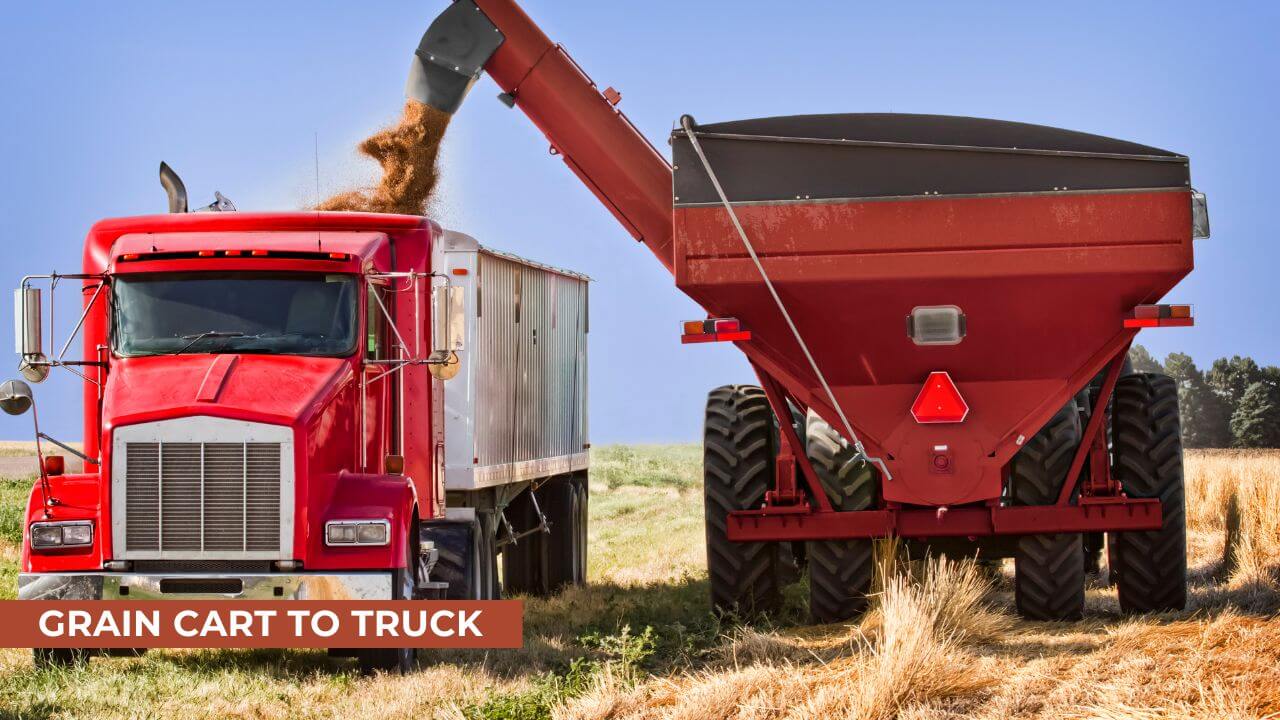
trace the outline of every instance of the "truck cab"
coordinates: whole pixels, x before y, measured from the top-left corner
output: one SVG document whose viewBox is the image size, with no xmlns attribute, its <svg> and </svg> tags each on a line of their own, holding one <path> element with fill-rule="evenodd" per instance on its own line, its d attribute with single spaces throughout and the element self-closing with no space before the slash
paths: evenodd
<svg viewBox="0 0 1280 720">
<path fill-rule="evenodd" d="M 575 449 L 576 463 L 548 463 L 536 441 L 516 443 L 528 456 L 511 457 L 523 472 L 482 472 L 478 450 L 447 450 L 448 443 L 476 446 L 486 428 L 475 420 L 477 387 L 515 388 L 521 367 L 479 368 L 465 333 L 503 334 L 471 316 L 479 315 L 478 243 L 420 217 L 358 213 L 254 213 L 206 212 L 104 220 L 90 230 L 80 274 L 26 277 L 17 294 L 18 342 L 24 377 L 40 381 L 57 367 L 82 376 L 84 388 L 83 471 L 66 474 L 62 460 L 44 459 L 28 505 L 19 582 L 20 599 L 410 599 L 416 597 L 497 598 L 497 555 L 524 540 L 520 562 L 504 562 L 516 574 L 536 544 L 555 552 L 548 512 L 561 485 L 585 488 L 585 446 Z M 41 286 L 78 285 L 84 302 L 75 328 L 82 337 L 83 357 L 68 358 L 65 344 L 57 356 L 44 353 Z M 453 512 L 446 499 L 446 456 L 476 456 L 453 498 Z M 362 660 L 376 667 L 405 665 L 403 654 Z M 446 400 L 447 385 L 465 369 L 459 399 Z M 495 288 L 490 307 L 503 307 L 502 289 Z M 446 404 L 459 408 L 446 424 Z M 445 427 L 465 428 L 450 439 Z"/>
</svg>

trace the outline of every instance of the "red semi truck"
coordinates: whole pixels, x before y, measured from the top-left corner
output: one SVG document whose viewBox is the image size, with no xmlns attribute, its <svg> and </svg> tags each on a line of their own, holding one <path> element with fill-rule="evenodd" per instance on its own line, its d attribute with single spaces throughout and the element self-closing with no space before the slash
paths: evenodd
<svg viewBox="0 0 1280 720">
<path fill-rule="evenodd" d="M 81 273 L 25 278 L 15 300 L 23 376 L 37 382 L 59 366 L 84 378 L 84 451 L 57 442 L 83 459 L 83 471 L 69 474 L 63 456 L 43 455 L 56 442 L 39 431 L 42 466 L 27 509 L 18 588 L 21 599 L 309 599 L 498 598 L 500 591 L 540 594 L 585 581 L 587 487 L 586 369 L 587 278 L 487 249 L 422 217 L 357 213 L 236 213 L 223 198 L 203 212 L 189 212 L 180 179 L 162 164 L 162 179 L 170 194 L 170 214 L 103 220 L 88 232 Z M 41 287 L 50 285 L 83 297 L 74 330 L 57 354 L 44 352 L 44 322 L 53 349 L 54 298 L 42 299 Z M 366 669 L 408 669 L 414 652 L 406 649 L 350 651 Z M 0 390 L 0 406 L 15 414 L 33 407 L 30 386 L 12 380 Z M 37 662 L 70 662 L 88 653 L 37 649 Z M 83 336 L 83 357 L 66 355 L 76 332 Z"/>
<path fill-rule="evenodd" d="M 1158 303 L 1193 267 L 1193 238 L 1209 234 L 1205 197 L 1191 188 L 1187 157 L 1139 144 L 1043 126 L 963 117 L 896 114 L 848 114 L 778 117 L 700 125 L 686 114 L 672 133 L 673 163 L 668 163 L 617 109 L 620 92 L 598 89 L 560 45 L 553 43 L 512 0 L 456 0 L 428 28 L 410 66 L 409 95 L 451 113 L 485 71 L 497 82 L 503 103 L 521 110 L 547 137 L 553 150 L 626 228 L 673 274 L 676 286 L 704 307 L 709 317 L 683 324 L 684 342 L 732 341 L 744 352 L 760 379 L 759 386 L 730 385 L 711 391 L 706 406 L 704 471 L 711 598 L 720 609 L 756 611 L 776 608 L 789 564 L 807 564 L 812 615 L 819 621 L 842 621 L 863 609 L 872 581 L 872 538 L 901 537 L 909 549 L 1015 560 L 1017 607 L 1028 618 L 1067 621 L 1083 614 L 1086 568 L 1097 566 L 1105 546 L 1121 607 L 1130 613 L 1182 608 L 1186 597 L 1186 539 L 1177 388 L 1169 377 L 1132 371 L 1125 358 L 1139 328 L 1192 325 L 1190 307 Z"/>
</svg>

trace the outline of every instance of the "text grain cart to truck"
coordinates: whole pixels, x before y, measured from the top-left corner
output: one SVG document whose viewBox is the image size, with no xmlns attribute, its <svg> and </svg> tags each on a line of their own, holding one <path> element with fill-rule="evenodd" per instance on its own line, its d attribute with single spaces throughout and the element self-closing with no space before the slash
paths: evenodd
<svg viewBox="0 0 1280 720">
<path fill-rule="evenodd" d="M 188 212 L 180 180 L 162 165 L 172 214 L 101 221 L 88 234 L 81 274 L 27 277 L 17 295 L 18 346 L 27 380 L 40 380 L 58 366 L 84 379 L 84 472 L 66 475 L 62 456 L 45 456 L 28 506 L 19 580 L 20 599 L 495 599 L 501 591 L 541 594 L 584 581 L 587 496 L 587 278 L 485 248 L 418 216 L 357 213 L 238 213 L 223 199 L 201 212 Z M 54 310 L 76 317 L 85 355 L 67 354 L 72 338 L 44 346 L 41 314 L 52 328 Z M 407 669 L 414 657 L 408 648 L 351 650 L 365 669 Z M 3 409 L 19 413 L 33 405 L 29 386 L 13 380 L 0 391 Z M 83 303 L 43 301 L 40 285 L 83 298 Z M 70 662 L 71 650 L 36 650 L 37 662 Z"/>
<path fill-rule="evenodd" d="M 911 550 L 1015 557 L 1017 607 L 1026 618 L 1072 620 L 1083 614 L 1085 567 L 1097 564 L 1105 542 L 1122 609 L 1128 613 L 1180 609 L 1187 598 L 1182 457 L 1176 385 L 1164 375 L 1132 372 L 1126 353 L 1139 328 L 1191 325 L 1190 307 L 1157 303 L 1193 268 L 1192 238 L 1208 236 L 1206 201 L 1190 185 L 1188 157 L 1135 143 L 1036 125 L 961 117 L 896 114 L 846 114 L 779 117 L 701 125 L 684 115 L 671 135 L 674 164 L 668 164 L 617 108 L 621 93 L 598 86 L 510 0 L 458 0 L 427 29 L 410 68 L 409 94 L 443 111 L 454 112 L 483 70 L 497 82 L 503 102 L 524 112 L 549 140 L 552 148 L 635 238 L 644 243 L 709 317 L 683 326 L 684 342 L 735 341 L 756 370 L 761 386 L 725 386 L 709 393 L 705 430 L 706 517 L 711 596 L 719 608 L 758 611 L 777 607 L 786 564 L 807 558 L 811 612 L 817 621 L 845 620 L 864 608 L 872 577 L 872 538 L 900 536 Z"/>
</svg>

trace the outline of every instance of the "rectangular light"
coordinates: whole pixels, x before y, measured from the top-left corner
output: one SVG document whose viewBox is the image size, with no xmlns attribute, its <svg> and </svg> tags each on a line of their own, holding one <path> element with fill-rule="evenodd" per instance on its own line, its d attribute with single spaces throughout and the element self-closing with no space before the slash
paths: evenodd
<svg viewBox="0 0 1280 720">
<path fill-rule="evenodd" d="M 951 305 L 946 306 L 916 306 L 907 318 L 907 333 L 915 344 L 923 346 L 936 345 L 956 345 L 966 336 L 967 326 L 966 317 L 958 306 Z"/>
<path fill-rule="evenodd" d="M 1162 305 L 1139 305 L 1134 308 L 1130 317 L 1124 319 L 1123 324 L 1124 328 L 1182 327 L 1194 326 L 1193 314 L 1191 305 Z"/>
<path fill-rule="evenodd" d="M 721 342 L 746 341 L 751 339 L 751 331 L 744 330 L 739 320 L 735 318 L 714 318 L 705 320 L 686 321 L 682 323 L 682 331 L 681 342 L 685 344 L 711 342 Z"/>
<path fill-rule="evenodd" d="M 329 546 L 384 546 L 390 543 L 390 525 L 388 520 L 347 520 L 327 522 L 325 526 L 325 543 Z"/>
<path fill-rule="evenodd" d="M 79 521 L 45 522 L 32 523 L 30 530 L 30 541 L 32 549 L 53 549 L 65 547 L 84 547 L 92 544 L 93 538 L 93 522 L 88 520 Z"/>
</svg>

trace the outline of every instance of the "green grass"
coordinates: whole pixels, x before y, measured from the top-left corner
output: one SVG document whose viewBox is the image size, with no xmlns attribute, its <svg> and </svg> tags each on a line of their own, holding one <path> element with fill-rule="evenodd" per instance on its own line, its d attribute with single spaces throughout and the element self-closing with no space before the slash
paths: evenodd
<svg viewBox="0 0 1280 720">
<path fill-rule="evenodd" d="M 609 445 L 593 450 L 591 475 L 594 482 L 600 482 L 613 489 L 626 485 L 641 487 L 668 488 L 687 490 L 701 487 L 701 447 L 697 445 Z"/>
<path fill-rule="evenodd" d="M 0 479 L 0 545 L 7 543 L 17 545 L 21 542 L 22 536 L 23 518 L 26 509 L 26 505 L 32 486 L 33 478 L 19 480 L 9 479 Z"/>
</svg>

